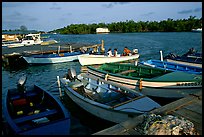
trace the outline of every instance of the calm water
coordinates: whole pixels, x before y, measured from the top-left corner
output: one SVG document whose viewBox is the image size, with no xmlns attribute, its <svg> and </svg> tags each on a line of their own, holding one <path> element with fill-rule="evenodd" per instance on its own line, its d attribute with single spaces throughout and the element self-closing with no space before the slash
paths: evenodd
<svg viewBox="0 0 204 137">
<path fill-rule="evenodd" d="M 106 52 L 108 48 L 118 48 L 118 52 L 122 53 L 123 48 L 126 46 L 130 49 L 138 49 L 140 54 L 140 61 L 151 59 L 160 59 L 160 55 L 159 51 L 162 50 L 164 56 L 171 52 L 181 55 L 187 52 L 189 48 L 194 47 L 197 51 L 202 52 L 202 33 L 184 32 L 161 33 L 157 32 L 158 33 L 133 33 L 111 34 L 98 34 L 76 35 L 50 35 L 50 37 L 61 42 L 77 43 L 94 44 L 92 45 L 101 43 L 101 39 L 105 41 Z M 49 91 L 58 96 L 58 92 L 56 80 L 57 75 L 61 77 L 67 72 L 68 68 L 74 68 L 79 75 L 80 71 L 80 67 L 81 67 L 79 62 L 66 62 L 68 63 L 54 64 L 42 66 L 30 66 L 20 70 L 15 70 L 9 71 L 2 68 L 2 97 L 4 97 L 4 93 L 10 88 L 15 88 L 18 80 L 22 75 L 27 74 L 27 79 L 26 86 L 34 84 L 37 84 Z M 82 110 L 76 106 L 73 102 L 69 101 L 69 107 L 72 115 L 71 122 L 71 134 L 81 135 L 90 134 L 103 129 L 112 125 L 112 123 L 108 123 L 104 121 L 97 119 L 92 119 L 90 115 L 87 114 Z"/>
</svg>

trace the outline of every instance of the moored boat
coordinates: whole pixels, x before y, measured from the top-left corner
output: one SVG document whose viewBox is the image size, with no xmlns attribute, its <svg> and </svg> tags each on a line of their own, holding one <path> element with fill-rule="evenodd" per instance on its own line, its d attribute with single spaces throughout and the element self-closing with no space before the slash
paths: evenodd
<svg viewBox="0 0 204 137">
<path fill-rule="evenodd" d="M 41 39 L 40 34 L 27 34 L 24 39 L 21 40 L 23 41 L 15 41 L 7 43 L 6 44 L 7 47 L 10 48 L 15 48 L 25 46 L 38 45 L 42 43 L 43 41 Z"/>
<path fill-rule="evenodd" d="M 169 53 L 168 55 L 163 58 L 166 59 L 167 62 L 172 62 L 176 63 L 181 64 L 192 66 L 194 66 L 202 68 L 202 53 L 197 52 L 196 53 L 192 47 L 188 52 L 180 56 L 173 53 Z"/>
<path fill-rule="evenodd" d="M 52 94 L 36 85 L 28 87 L 25 87 L 24 85 L 26 78 L 22 77 L 19 81 L 17 88 L 13 89 L 9 89 L 7 93 L 6 91 L 5 97 L 3 100 L 3 113 L 6 123 L 8 126 L 9 134 L 16 135 L 69 135 L 70 131 L 70 114 L 60 101 L 59 99 L 58 99 L 53 95 Z"/>
<path fill-rule="evenodd" d="M 202 68 L 188 65 L 180 64 L 172 62 L 163 61 L 157 60 L 146 60 L 148 61 L 144 61 L 140 62 L 140 64 L 149 66 L 162 69 L 167 70 L 175 71 L 179 71 L 188 73 L 201 75 L 202 73 Z"/>
<path fill-rule="evenodd" d="M 78 60 L 78 57 L 89 53 L 85 53 L 76 51 L 77 52 L 70 52 L 60 53 L 38 54 L 28 55 L 24 55 L 23 57 L 29 65 L 30 64 L 47 64 L 60 63 L 72 61 Z"/>
<path fill-rule="evenodd" d="M 174 99 L 178 99 L 186 96 L 190 94 L 193 94 L 199 92 L 202 88 L 202 75 L 191 74 L 179 71 L 175 72 L 168 70 L 164 70 L 156 68 L 145 66 L 139 65 L 137 66 L 130 64 L 108 63 L 102 65 L 98 68 L 95 68 L 91 66 L 88 66 L 88 73 L 93 75 L 108 80 L 106 81 L 111 81 L 129 88 L 134 89 L 138 89 L 144 94 L 153 97 L 163 98 Z"/>
<path fill-rule="evenodd" d="M 89 65 L 102 64 L 106 63 L 121 62 L 131 60 L 137 59 L 139 58 L 139 54 L 133 54 L 135 55 L 127 56 L 123 56 L 109 57 L 105 55 L 84 55 L 79 57 L 79 61 L 82 66 Z"/>
<path fill-rule="evenodd" d="M 88 112 L 102 119 L 104 119 L 112 122 L 119 123 L 127 120 L 132 118 L 132 117 L 140 115 L 148 112 L 156 108 L 160 108 L 160 105 L 148 97 L 134 90 L 129 89 L 111 82 L 106 81 L 102 79 L 92 76 L 88 74 L 82 74 L 77 76 L 79 77 L 78 78 L 77 77 L 72 75 L 72 77 L 63 78 L 61 79 L 62 87 L 65 91 L 65 95 L 72 99 L 72 100 L 82 108 Z M 80 75 L 82 77 L 80 78 L 79 78 Z"/>
<path fill-rule="evenodd" d="M 192 32 L 202 32 L 202 28 L 198 28 L 196 29 L 192 29 Z"/>
</svg>

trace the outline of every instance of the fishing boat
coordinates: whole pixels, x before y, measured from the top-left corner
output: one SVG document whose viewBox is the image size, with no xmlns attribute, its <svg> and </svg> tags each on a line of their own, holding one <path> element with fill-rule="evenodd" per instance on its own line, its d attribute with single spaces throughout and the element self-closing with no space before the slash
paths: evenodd
<svg viewBox="0 0 204 137">
<path fill-rule="evenodd" d="M 79 57 L 79 61 L 82 66 L 90 65 L 101 64 L 107 63 L 120 62 L 131 60 L 137 59 L 139 58 L 139 54 L 135 54 L 130 56 L 117 56 L 109 57 L 105 55 L 94 55 L 88 54 L 90 55 L 84 55 Z"/>
<path fill-rule="evenodd" d="M 136 66 L 131 64 L 111 63 L 107 63 L 102 65 L 98 68 L 94 68 L 93 66 L 89 66 L 87 67 L 88 71 L 88 73 L 100 78 L 104 79 L 108 81 L 111 81 L 124 86 L 128 88 L 139 90 L 140 90 L 140 92 L 150 97 L 154 97 L 166 99 L 178 99 L 187 96 L 187 95 L 196 93 L 202 90 L 202 75 L 191 74 L 179 71 L 175 72 L 173 71 L 160 69 L 147 66 L 140 65 Z"/>
<path fill-rule="evenodd" d="M 73 52 L 57 53 L 40 54 L 23 55 L 24 60 L 25 59 L 28 64 L 47 64 L 60 63 L 74 61 L 78 60 L 78 56 L 79 57 L 83 55 L 87 54 L 89 53 L 84 53 L 80 51 L 73 51 Z"/>
<path fill-rule="evenodd" d="M 59 99 L 58 99 L 53 95 L 49 92 L 44 90 L 38 86 L 36 85 L 28 87 L 25 87 L 25 84 L 26 78 L 24 75 L 19 81 L 16 89 L 9 89 L 7 93 L 6 91 L 5 97 L 3 100 L 3 114 L 9 128 L 6 130 L 9 130 L 9 134 L 16 135 L 69 135 L 70 129 L 70 114 L 60 101 Z"/>
<path fill-rule="evenodd" d="M 99 118 L 113 122 L 118 123 L 125 121 L 134 117 L 148 112 L 152 110 L 160 107 L 160 105 L 148 97 L 134 90 L 129 89 L 111 82 L 106 81 L 102 79 L 92 76 L 89 74 L 83 74 L 76 76 L 76 71 L 75 73 L 71 72 L 67 77 L 63 78 L 60 79 L 62 87 L 64 91 L 64 95 L 70 98 L 77 104 L 82 108 L 88 112 Z"/>
<path fill-rule="evenodd" d="M 171 62 L 181 64 L 192 66 L 194 66 L 202 68 L 202 53 L 196 52 L 192 49 L 194 48 L 190 48 L 188 52 L 180 56 L 175 54 L 176 53 L 170 53 L 166 56 L 164 58 L 167 62 Z"/>
<path fill-rule="evenodd" d="M 140 62 L 140 64 L 149 66 L 162 69 L 167 70 L 176 71 L 180 71 L 188 73 L 201 75 L 202 73 L 202 68 L 198 67 L 192 66 L 181 64 L 176 63 L 172 62 L 163 61 L 157 60 L 146 60 L 148 61 L 144 61 Z"/>
</svg>

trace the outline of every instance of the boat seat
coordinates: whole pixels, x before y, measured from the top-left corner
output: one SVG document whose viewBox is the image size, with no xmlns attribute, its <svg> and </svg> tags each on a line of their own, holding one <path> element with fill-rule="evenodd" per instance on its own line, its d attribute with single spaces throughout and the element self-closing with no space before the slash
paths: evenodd
<svg viewBox="0 0 204 137">
<path fill-rule="evenodd" d="M 26 92 L 26 96 L 28 97 L 32 97 L 37 95 L 37 93 L 35 92 Z"/>
<path fill-rule="evenodd" d="M 123 71 L 115 74 L 125 74 L 137 71 L 135 70 L 127 70 Z"/>
<path fill-rule="evenodd" d="M 35 114 L 28 116 L 23 117 L 15 119 L 14 120 L 15 123 L 21 123 L 27 121 L 33 120 L 39 118 L 44 117 L 55 114 L 56 112 L 57 114 L 57 110 L 55 109 L 51 109 L 53 110 L 46 111 L 36 114 Z"/>
</svg>

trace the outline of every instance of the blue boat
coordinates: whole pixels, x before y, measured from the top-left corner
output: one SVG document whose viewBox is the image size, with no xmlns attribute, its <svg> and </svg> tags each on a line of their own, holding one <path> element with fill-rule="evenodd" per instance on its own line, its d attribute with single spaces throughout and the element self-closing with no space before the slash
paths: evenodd
<svg viewBox="0 0 204 137">
<path fill-rule="evenodd" d="M 25 55 L 23 57 L 29 65 L 30 64 L 47 64 L 60 63 L 73 61 L 78 60 L 78 56 L 84 55 L 89 53 L 84 53 L 80 51 L 75 51 L 77 52 L 71 52 L 59 53 L 55 53 L 41 54 Z"/>
<path fill-rule="evenodd" d="M 3 101 L 3 112 L 4 118 L 8 127 L 7 129 L 9 134 L 16 135 L 69 135 L 70 131 L 70 113 L 56 97 L 47 91 L 43 90 L 43 89 L 36 85 L 30 87 L 26 89 L 22 81 L 26 80 L 25 76 L 18 81 L 20 81 L 17 87 L 13 89 L 9 89 Z"/>
<path fill-rule="evenodd" d="M 186 72 L 188 73 L 201 75 L 202 73 L 202 68 L 198 67 L 191 66 L 182 64 L 175 63 L 171 62 L 156 60 L 146 60 L 148 61 L 144 61 L 140 62 L 140 64 L 153 67 L 167 70 L 175 71 L 179 71 Z"/>
</svg>

